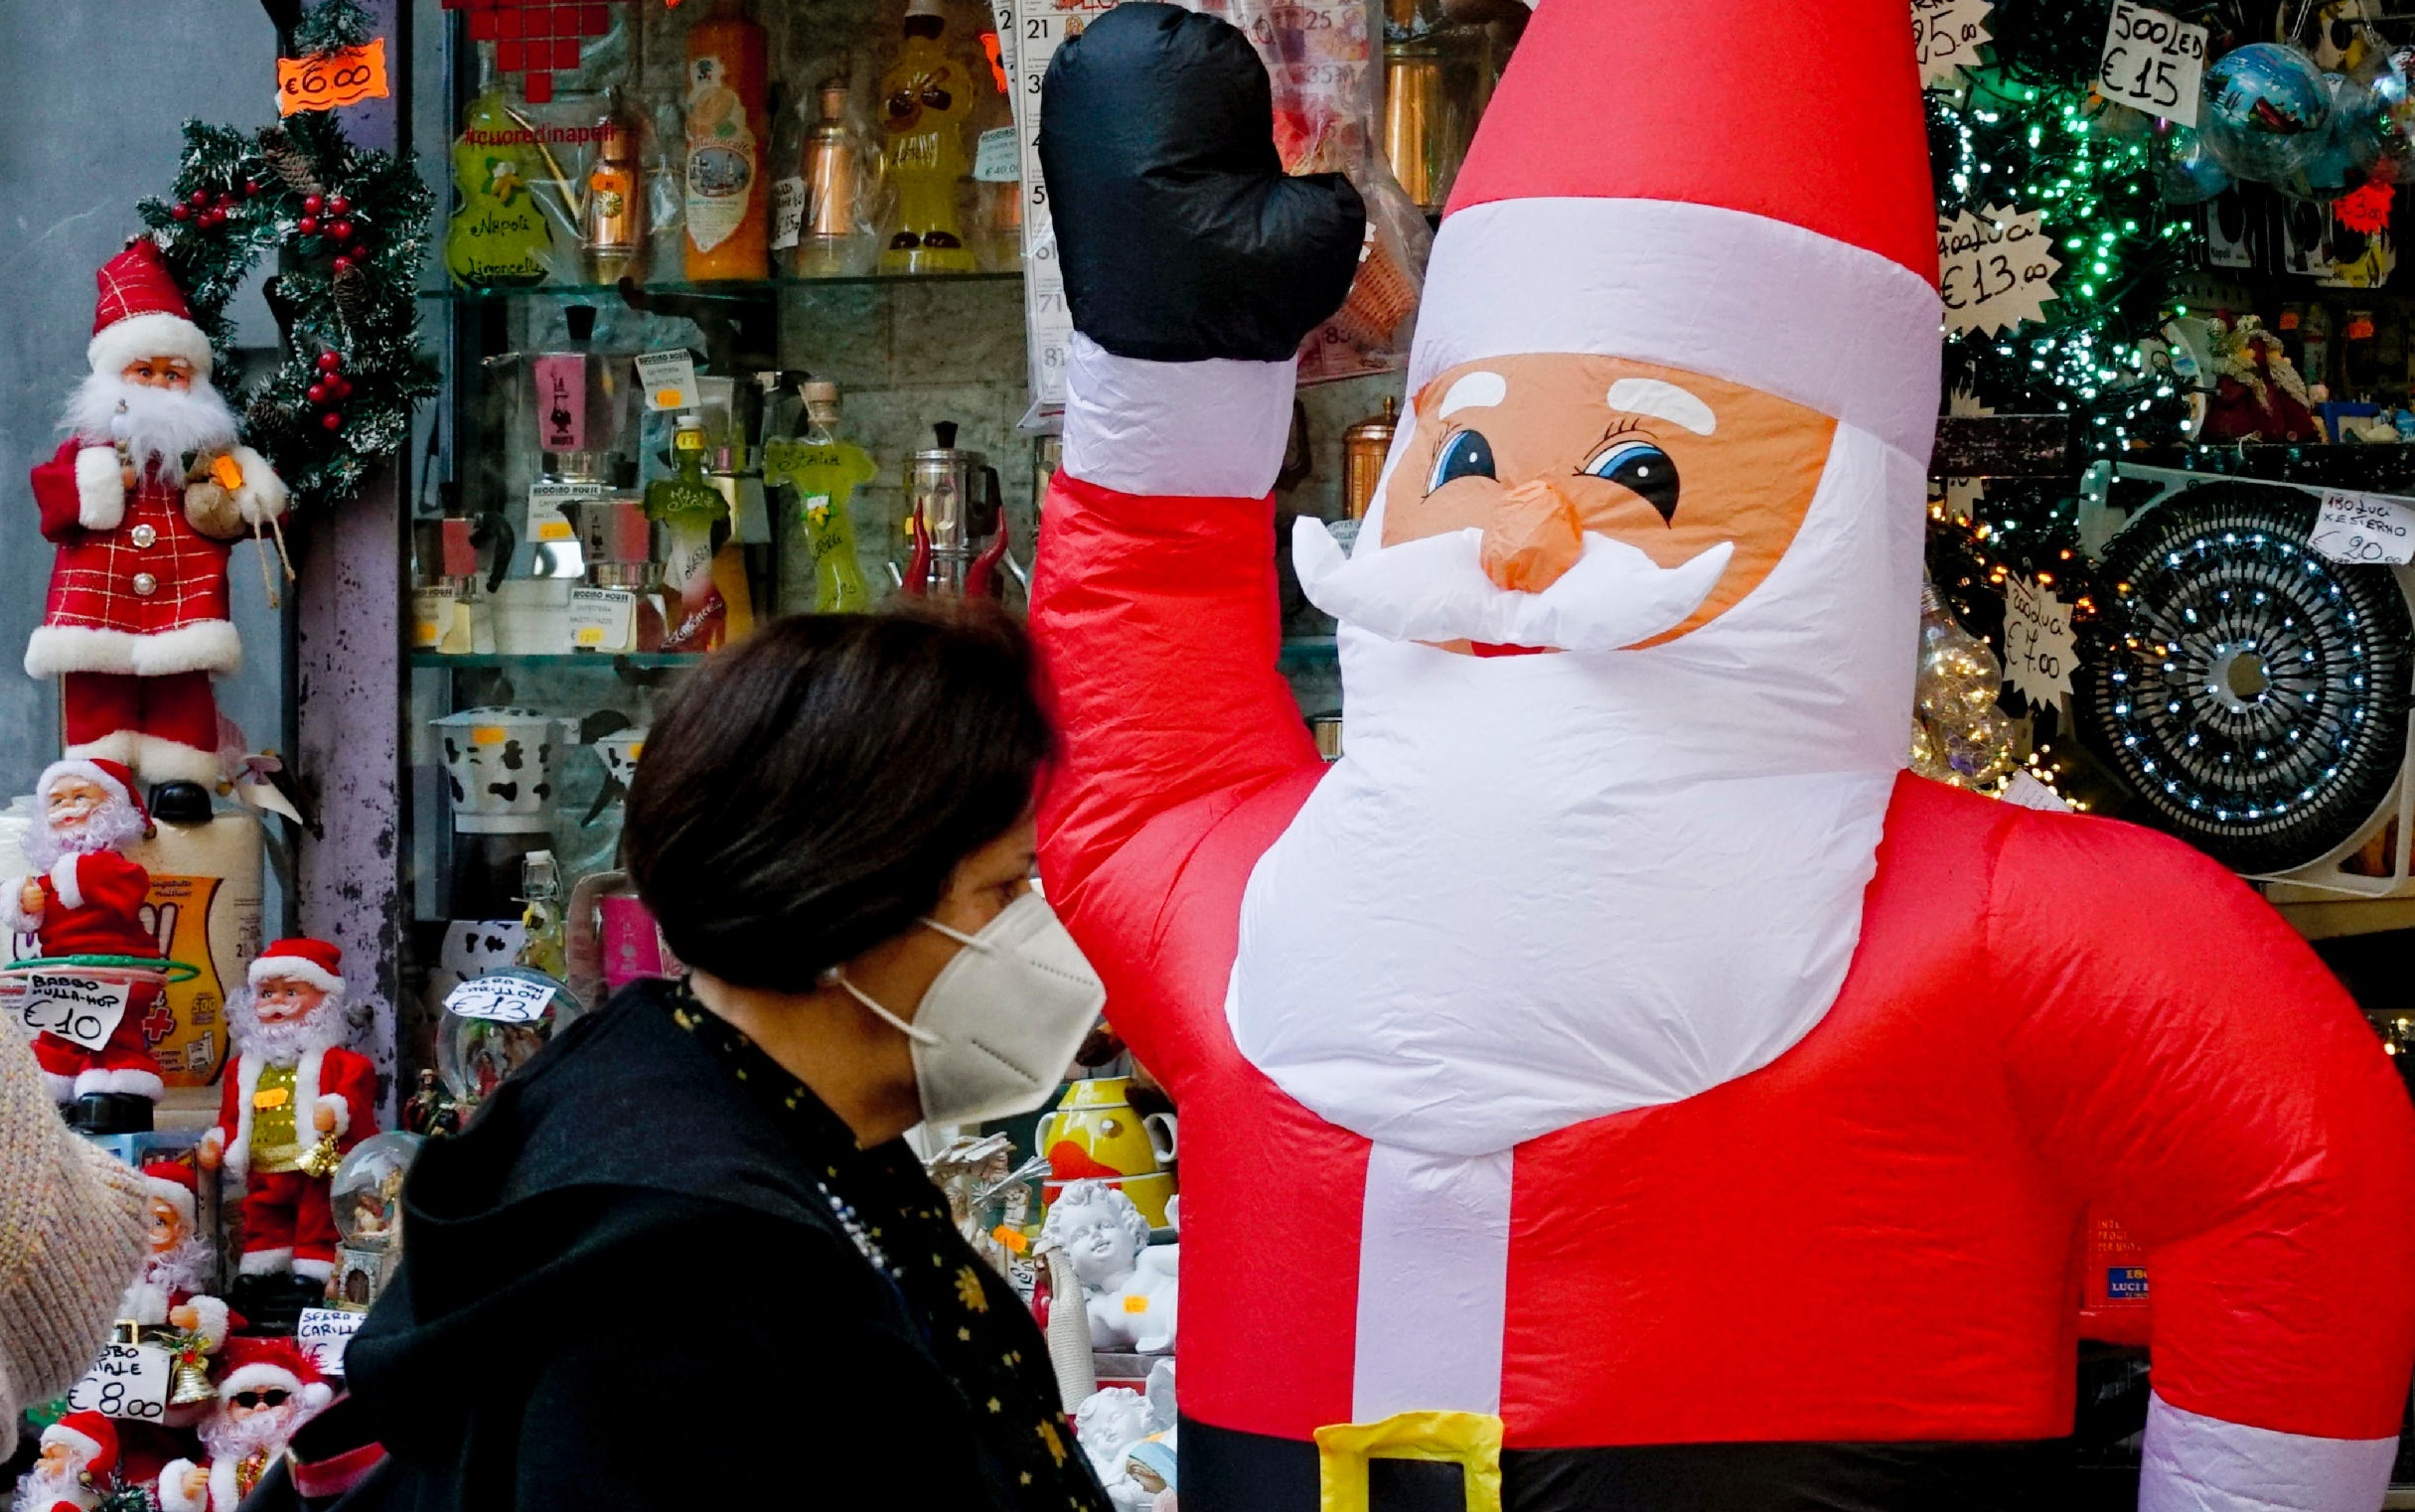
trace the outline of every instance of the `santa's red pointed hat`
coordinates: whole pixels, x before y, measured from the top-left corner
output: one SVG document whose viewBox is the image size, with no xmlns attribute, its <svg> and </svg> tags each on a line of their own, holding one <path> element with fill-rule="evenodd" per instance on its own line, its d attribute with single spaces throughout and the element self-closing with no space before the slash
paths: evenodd
<svg viewBox="0 0 2415 1512">
<path fill-rule="evenodd" d="M 1411 391 L 1458 363 L 1521 353 L 1574 352 L 1617 356 L 1727 378 L 1795 400 L 1871 432 L 1924 462 L 1930 443 L 1938 378 L 1935 218 L 1919 84 L 1901 0 L 1828 0 L 1775 7 L 1762 0 L 1543 0 L 1477 129 L 1434 242 L 1410 371 Z"/>
<path fill-rule="evenodd" d="M 86 352 L 91 372 L 117 374 L 136 359 L 169 356 L 185 358 L 203 378 L 212 370 L 212 354 L 207 336 L 194 321 L 186 296 L 168 269 L 158 245 L 147 236 L 137 238 L 96 272 L 98 290 L 93 333 Z"/>
<path fill-rule="evenodd" d="M 45 768 L 37 783 L 37 797 L 47 802 L 52 790 L 59 782 L 72 778 L 83 780 L 101 788 L 115 801 L 124 803 L 138 815 L 147 829 L 150 823 L 147 807 L 142 800 L 131 769 L 123 763 L 105 758 L 68 757 L 55 762 Z"/>
<path fill-rule="evenodd" d="M 248 965 L 248 982 L 254 988 L 271 980 L 296 980 L 329 993 L 339 992 L 345 987 L 341 977 L 342 951 L 334 943 L 303 937 L 276 940 Z"/>
</svg>

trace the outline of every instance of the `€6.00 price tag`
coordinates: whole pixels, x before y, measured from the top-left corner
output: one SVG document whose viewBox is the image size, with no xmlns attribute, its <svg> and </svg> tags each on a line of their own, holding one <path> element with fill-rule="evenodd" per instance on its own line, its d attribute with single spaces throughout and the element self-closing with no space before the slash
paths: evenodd
<svg viewBox="0 0 2415 1512">
<path fill-rule="evenodd" d="M 2415 559 L 2415 504 L 2380 496 L 2334 490 L 2325 493 L 2310 543 L 2317 553 L 2333 561 L 2353 564 L 2405 564 Z"/>
<path fill-rule="evenodd" d="M 541 1018 L 555 991 L 551 983 L 511 976 L 491 975 L 463 981 L 446 995 L 444 1007 L 459 1016 L 519 1024 L 534 1023 Z"/>
<path fill-rule="evenodd" d="M 108 1417 L 153 1422 L 163 1420 L 169 1394 L 173 1361 L 165 1349 L 154 1344 L 106 1343 L 98 1360 L 71 1391 L 68 1401 L 71 1411 L 96 1412 Z"/>
<path fill-rule="evenodd" d="M 2170 15 L 2127 0 L 2115 0 L 2100 64 L 2099 88 L 2107 99 L 2189 126 L 2195 126 L 2208 35 L 2207 28 L 2183 22 Z"/>
<path fill-rule="evenodd" d="M 102 982 L 84 976 L 30 974 L 0 983 L 0 998 L 7 999 L 14 1015 L 29 1032 L 46 1032 L 91 1050 L 104 1047 L 129 1005 L 134 985 L 126 982 Z"/>
<path fill-rule="evenodd" d="M 350 106 L 372 98 L 386 97 L 390 94 L 384 41 L 381 37 L 363 46 L 297 59 L 278 59 L 277 98 L 280 115 Z"/>
</svg>

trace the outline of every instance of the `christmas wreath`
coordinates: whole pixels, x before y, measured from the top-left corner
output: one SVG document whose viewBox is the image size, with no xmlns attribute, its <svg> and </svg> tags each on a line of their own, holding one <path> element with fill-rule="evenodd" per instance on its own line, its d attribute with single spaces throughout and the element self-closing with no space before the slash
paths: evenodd
<svg viewBox="0 0 2415 1512">
<path fill-rule="evenodd" d="M 415 286 L 432 211 L 432 194 L 407 160 L 351 145 L 332 111 L 304 111 L 253 132 L 189 120 L 174 193 L 138 207 L 215 348 L 225 357 L 232 332 L 224 308 L 264 253 L 275 253 L 278 268 L 263 290 L 280 327 L 281 360 L 239 401 L 243 440 L 269 459 L 300 509 L 330 505 L 357 492 L 372 469 L 406 445 L 414 405 L 438 391 L 438 370 L 420 351 Z M 322 56 L 369 42 L 374 26 L 356 0 L 324 0 L 294 27 L 293 44 L 302 56 Z"/>
</svg>

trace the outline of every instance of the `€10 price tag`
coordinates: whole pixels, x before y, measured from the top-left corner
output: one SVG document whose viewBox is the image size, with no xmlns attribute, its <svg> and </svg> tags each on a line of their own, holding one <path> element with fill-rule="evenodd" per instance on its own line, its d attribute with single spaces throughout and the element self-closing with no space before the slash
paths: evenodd
<svg viewBox="0 0 2415 1512">
<path fill-rule="evenodd" d="M 71 1390 L 68 1401 L 71 1411 L 99 1413 L 108 1417 L 157 1423 L 163 1420 L 171 1383 L 172 1359 L 167 1351 L 159 1345 L 112 1342 L 105 1344 L 96 1363 Z"/>
<path fill-rule="evenodd" d="M 2107 99 L 2189 126 L 2196 125 L 2208 30 L 2128 0 L 2115 0 L 2100 64 L 2099 90 Z"/>
<path fill-rule="evenodd" d="M 81 975 L 29 974 L 0 981 L 0 1000 L 28 1032 L 49 1033 L 94 1051 L 105 1046 L 129 1006 L 134 984 L 127 982 L 105 982 Z"/>
<path fill-rule="evenodd" d="M 350 106 L 372 98 L 387 97 L 390 93 L 384 38 L 361 46 L 303 58 L 278 60 L 277 99 L 280 115 Z"/>
</svg>

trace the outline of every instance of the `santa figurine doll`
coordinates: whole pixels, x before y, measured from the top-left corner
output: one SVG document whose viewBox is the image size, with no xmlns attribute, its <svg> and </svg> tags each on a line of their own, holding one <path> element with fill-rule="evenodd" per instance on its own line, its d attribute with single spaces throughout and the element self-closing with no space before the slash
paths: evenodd
<svg viewBox="0 0 2415 1512">
<path fill-rule="evenodd" d="M 1064 431 L 1030 602 L 1062 740 L 1038 823 L 1047 895 L 1108 984 L 1115 1026 L 1182 1106 L 1181 1502 L 1192 1512 L 1366 1508 L 1374 1459 L 1455 1461 L 1468 1500 L 1528 1512 L 1761 1512 L 1774 1506 L 1993 1512 L 2067 1506 L 2086 1214 L 2115 1218 L 2150 1256 L 2153 1366 L 2138 1505 L 2150 1512 L 2372 1512 L 2390 1478 L 2415 1346 L 2415 1113 L 2376 1036 L 2305 941 L 2234 875 L 2173 838 L 2094 817 L 2032 811 L 1906 773 L 1942 316 L 1927 134 L 1900 0 L 1551 0 L 1535 13 L 1467 150 L 1433 245 L 1394 446 L 1365 521 L 1347 545 L 1309 515 L 1290 544 L 1303 595 L 1336 619 L 1347 750 L 1327 765 L 1278 669 L 1283 616 L 1273 529 L 1300 338 L 1339 303 L 1359 262 L 1360 207 L 1339 179 L 1281 172 L 1266 72 L 1246 37 L 1216 17 L 1134 0 L 1098 17 L 1053 55 L 1038 137 L 1071 318 Z"/>
<path fill-rule="evenodd" d="M 120 1317 L 140 1324 L 169 1326 L 195 1336 L 204 1355 L 216 1355 L 226 1342 L 230 1327 L 242 1321 L 223 1300 L 203 1289 L 213 1284 L 214 1258 L 209 1238 L 201 1232 L 198 1217 L 198 1177 L 195 1168 L 179 1160 L 160 1160 L 142 1167 L 150 1219 L 150 1252 L 143 1269 L 124 1296 Z"/>
<path fill-rule="evenodd" d="M 0 884 L 0 924 L 19 935 L 35 936 L 41 957 L 104 956 L 162 961 L 164 953 L 142 914 L 151 885 L 147 870 L 122 852 L 150 831 L 148 814 L 126 766 L 106 758 L 69 758 L 48 766 L 37 783 L 38 821 L 21 843 L 32 872 Z M 160 997 L 162 980 L 133 982 L 127 1004 L 96 1047 L 46 1029 L 35 1035 L 34 1050 L 54 1099 L 74 1106 L 71 1121 L 90 1133 L 142 1132 L 151 1129 L 151 1109 L 164 1092 L 161 1068 L 149 1049 L 143 1025 Z"/>
<path fill-rule="evenodd" d="M 327 1406 L 335 1394 L 306 1354 L 291 1339 L 241 1337 L 228 1342 L 217 1396 L 196 1428 L 206 1458 L 173 1460 L 160 1471 L 156 1492 L 162 1512 L 233 1512 L 299 1428 Z"/>
<path fill-rule="evenodd" d="M 18 1483 L 12 1512 L 90 1512 L 112 1491 L 119 1452 L 116 1425 L 98 1412 L 81 1411 L 69 1414 L 42 1432 L 39 1457 Z"/>
<path fill-rule="evenodd" d="M 286 488 L 259 453 L 238 443 L 235 416 L 211 382 L 214 354 L 153 241 L 140 237 L 100 269 L 94 332 L 86 351 L 90 372 L 68 402 L 64 423 L 71 437 L 31 475 L 42 534 L 57 547 L 48 601 L 24 658 L 29 676 L 62 679 L 67 754 L 113 759 L 134 769 L 147 785 L 220 781 L 219 732 L 211 677 L 239 669 L 240 645 L 228 612 L 227 565 L 230 541 L 272 522 L 286 508 Z"/>
<path fill-rule="evenodd" d="M 244 1180 L 242 1252 L 238 1269 L 244 1278 L 289 1275 L 309 1284 L 314 1297 L 331 1274 L 339 1236 L 330 1204 L 330 1180 L 342 1155 L 375 1132 L 375 1071 L 369 1059 L 343 1046 L 345 989 L 338 946 L 301 937 L 275 942 L 248 967 L 248 991 L 234 995 L 228 1006 L 235 1056 L 224 1079 L 220 1121 L 204 1134 L 197 1154 L 205 1169 L 224 1168 Z"/>
</svg>

